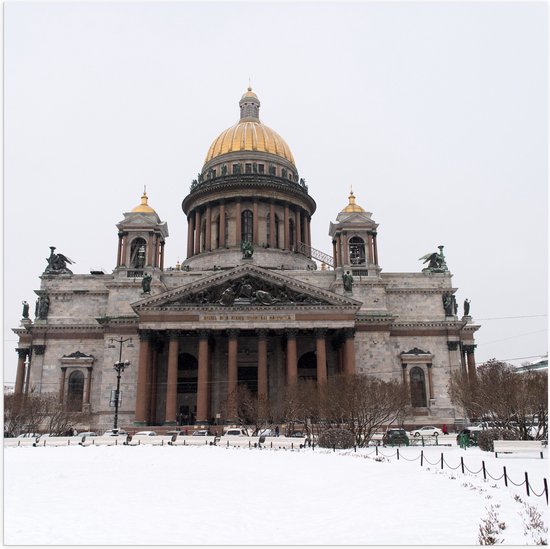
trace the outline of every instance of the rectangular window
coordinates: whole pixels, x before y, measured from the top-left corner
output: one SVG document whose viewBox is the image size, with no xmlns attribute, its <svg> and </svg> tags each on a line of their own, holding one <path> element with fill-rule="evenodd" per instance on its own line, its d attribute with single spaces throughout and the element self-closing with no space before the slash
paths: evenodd
<svg viewBox="0 0 550 549">
<path fill-rule="evenodd" d="M 252 164 L 248 163 L 245 166 L 245 172 L 248 174 L 252 173 Z"/>
<path fill-rule="evenodd" d="M 264 165 L 259 163 L 258 168 L 259 173 L 263 174 L 264 172 Z"/>
</svg>

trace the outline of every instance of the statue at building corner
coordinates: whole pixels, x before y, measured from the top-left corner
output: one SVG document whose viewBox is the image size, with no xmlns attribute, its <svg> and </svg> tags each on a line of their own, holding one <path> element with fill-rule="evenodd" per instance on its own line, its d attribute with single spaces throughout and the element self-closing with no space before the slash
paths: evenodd
<svg viewBox="0 0 550 549">
<path fill-rule="evenodd" d="M 29 305 L 27 301 L 23 301 L 22 303 L 23 305 L 22 318 L 24 319 L 28 319 L 29 317 Z"/>
<path fill-rule="evenodd" d="M 151 288 L 152 275 L 148 273 L 143 274 L 142 283 L 142 289 L 143 293 L 148 294 L 150 294 Z"/>
<path fill-rule="evenodd" d="M 344 289 L 347 292 L 352 292 L 353 281 L 353 277 L 350 271 L 348 270 L 342 274 Z"/>
<path fill-rule="evenodd" d="M 49 310 L 50 301 L 47 293 L 42 293 L 37 300 L 35 310 L 35 318 L 42 320 L 46 320 Z"/>
<path fill-rule="evenodd" d="M 470 314 L 470 300 L 466 298 L 464 302 L 464 316 L 469 316 Z"/>
<path fill-rule="evenodd" d="M 421 270 L 425 272 L 439 273 L 448 272 L 448 269 L 443 251 L 444 246 L 440 245 L 439 247 L 439 252 L 430 253 L 423 256 L 419 259 L 424 263 L 428 263 L 428 266 Z"/>
<path fill-rule="evenodd" d="M 45 274 L 73 274 L 71 270 L 67 268 L 67 263 L 71 264 L 75 263 L 67 257 L 62 254 L 58 254 L 54 253 L 55 247 L 50 245 L 51 255 L 46 259 L 48 264 L 45 270 Z"/>
</svg>

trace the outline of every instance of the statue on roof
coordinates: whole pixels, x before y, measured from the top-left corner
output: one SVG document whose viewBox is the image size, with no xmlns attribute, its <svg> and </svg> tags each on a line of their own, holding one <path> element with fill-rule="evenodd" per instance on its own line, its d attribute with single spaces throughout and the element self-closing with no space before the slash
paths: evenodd
<svg viewBox="0 0 550 549">
<path fill-rule="evenodd" d="M 150 294 L 151 291 L 151 287 L 152 275 L 148 273 L 145 273 L 142 278 L 142 289 L 143 293 L 148 294 Z"/>
<path fill-rule="evenodd" d="M 243 254 L 243 259 L 251 259 L 253 254 L 253 246 L 251 242 L 247 240 L 244 240 L 241 244 L 241 250 Z"/>
<path fill-rule="evenodd" d="M 418 259 L 429 265 L 421 271 L 426 272 L 439 273 L 448 272 L 448 269 L 443 252 L 444 246 L 440 245 L 439 247 L 439 252 L 430 253 L 423 256 Z"/>
<path fill-rule="evenodd" d="M 49 246 L 51 251 L 49 258 L 45 258 L 48 264 L 45 270 L 45 274 L 73 274 L 71 270 L 67 268 L 67 263 L 71 264 L 75 263 L 67 257 L 62 254 L 55 254 L 53 250 L 57 249 L 53 246 Z"/>
</svg>

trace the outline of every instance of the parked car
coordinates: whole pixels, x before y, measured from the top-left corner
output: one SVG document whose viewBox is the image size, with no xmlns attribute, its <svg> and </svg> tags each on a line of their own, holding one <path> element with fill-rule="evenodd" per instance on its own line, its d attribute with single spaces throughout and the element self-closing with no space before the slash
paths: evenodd
<svg viewBox="0 0 550 549">
<path fill-rule="evenodd" d="M 89 431 L 87 432 L 82 432 L 78 433 L 77 437 L 94 437 L 98 436 L 96 432 Z"/>
<path fill-rule="evenodd" d="M 420 428 L 411 431 L 411 435 L 415 437 L 426 436 L 433 436 L 437 437 L 443 434 L 442 430 L 434 426 L 424 426 Z"/>
<path fill-rule="evenodd" d="M 256 436 L 271 437 L 275 437 L 276 435 L 275 431 L 272 429 L 267 428 L 265 429 L 260 429 L 256 432 Z"/>
<path fill-rule="evenodd" d="M 128 434 L 125 430 L 121 429 L 109 429 L 103 433 L 103 436 L 127 436 Z"/>
<path fill-rule="evenodd" d="M 142 431 L 135 433 L 134 437 L 135 436 L 157 436 L 157 433 L 153 431 Z"/>
<path fill-rule="evenodd" d="M 209 431 L 207 430 L 196 430 L 198 431 L 194 431 L 191 436 L 209 436 Z"/>
<path fill-rule="evenodd" d="M 228 428 L 224 430 L 223 436 L 243 437 L 247 437 L 248 435 L 246 431 L 244 429 L 240 428 Z"/>
<path fill-rule="evenodd" d="M 15 438 L 34 438 L 42 436 L 38 433 L 23 433 L 19 435 Z"/>
<path fill-rule="evenodd" d="M 383 445 L 409 445 L 409 438 L 405 429 L 399 428 L 395 428 L 393 429 L 388 429 L 384 435 L 383 440 Z"/>
<path fill-rule="evenodd" d="M 301 431 L 295 431 L 291 433 L 287 436 L 294 438 L 303 438 L 305 437 L 305 433 Z"/>
</svg>

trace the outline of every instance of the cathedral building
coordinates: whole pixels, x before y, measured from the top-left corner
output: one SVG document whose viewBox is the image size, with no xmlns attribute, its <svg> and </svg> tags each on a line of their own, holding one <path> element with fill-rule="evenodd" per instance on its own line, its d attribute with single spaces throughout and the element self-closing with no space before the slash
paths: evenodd
<svg viewBox="0 0 550 549">
<path fill-rule="evenodd" d="M 446 389 L 451 372 L 458 370 L 475 377 L 474 332 L 478 329 L 467 312 L 459 318 L 451 274 L 442 249 L 425 257 L 426 268 L 417 273 L 384 273 L 379 262 L 378 223 L 357 202 L 354 193 L 341 189 L 343 207 L 329 227 L 332 256 L 314 249 L 311 244 L 311 222 L 317 206 L 284 139 L 259 120 L 260 101 L 250 87 L 239 101 L 240 119 L 212 141 L 201 171 L 181 205 L 188 224 L 186 260 L 170 269 L 163 262 L 168 229 L 144 192 L 140 202 L 118 224 L 117 262 L 112 273 L 75 274 L 69 269 L 70 260 L 53 247 L 39 287 L 34 321 L 25 309 L 20 327 L 14 330 L 19 338 L 15 393 L 52 393 L 70 409 L 90 412 L 92 429 L 111 428 L 117 376 L 114 364 L 129 363 L 121 377 L 119 404 L 120 426 L 202 424 L 223 418 L 224 403 L 239 384 L 245 384 L 256 394 L 275 399 L 284 387 L 309 378 L 322 385 L 333 375 L 358 373 L 402 381 L 409 391 L 412 407 L 406 425 L 453 424 L 463 416 L 451 403 Z"/>
</svg>

